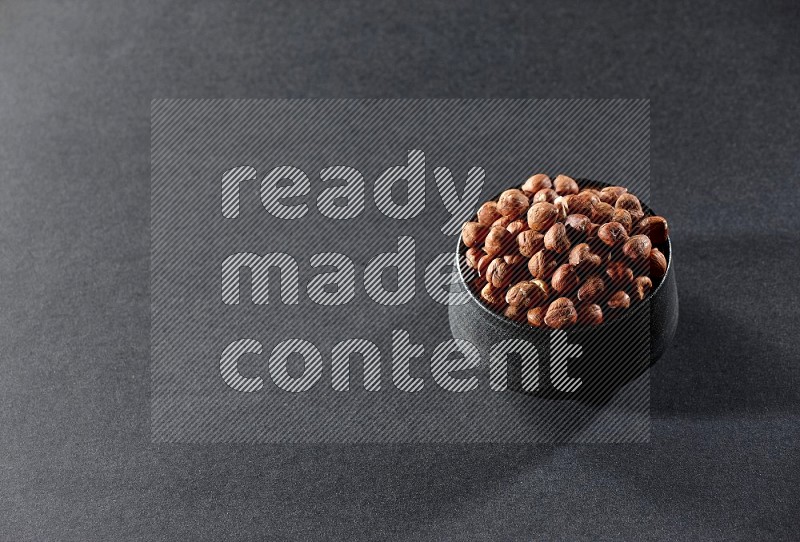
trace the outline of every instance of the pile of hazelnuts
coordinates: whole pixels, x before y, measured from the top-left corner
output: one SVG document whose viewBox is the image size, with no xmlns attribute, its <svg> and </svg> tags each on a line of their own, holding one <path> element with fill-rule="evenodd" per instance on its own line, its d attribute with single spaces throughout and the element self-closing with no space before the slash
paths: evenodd
<svg viewBox="0 0 800 542">
<path fill-rule="evenodd" d="M 667 261 L 663 251 L 669 234 L 667 221 L 661 216 L 646 216 L 639 199 L 622 186 L 609 186 L 598 189 L 587 187 L 581 188 L 575 180 L 565 175 L 558 175 L 553 181 L 545 173 L 531 176 L 521 187 L 504 191 L 496 200 L 486 202 L 478 209 L 476 221 L 466 222 L 462 229 L 462 239 L 467 248 L 465 254 L 466 264 L 477 272 L 477 277 L 469 284 L 485 304 L 508 318 L 538 327 L 563 328 L 576 324 L 597 325 L 619 316 L 634 303 L 644 301 L 667 269 Z"/>
</svg>

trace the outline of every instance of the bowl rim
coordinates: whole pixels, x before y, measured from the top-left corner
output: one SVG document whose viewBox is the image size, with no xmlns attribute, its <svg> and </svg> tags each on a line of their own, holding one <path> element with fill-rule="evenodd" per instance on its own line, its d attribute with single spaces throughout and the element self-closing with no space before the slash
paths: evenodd
<svg viewBox="0 0 800 542">
<path fill-rule="evenodd" d="M 462 262 L 466 259 L 462 257 L 467 249 L 459 232 L 455 257 L 459 280 L 469 295 L 470 302 L 475 304 L 486 313 L 501 323 L 532 332 L 551 332 L 552 328 L 538 327 L 531 326 L 527 323 L 514 320 L 492 310 L 484 304 L 470 287 L 464 274 L 466 270 Z M 666 241 L 668 252 L 666 256 L 667 262 L 667 268 L 657 287 L 653 289 L 645 299 L 637 304 L 641 306 L 645 303 L 650 302 L 657 292 L 661 290 L 672 270 L 672 249 L 671 238 L 669 234 Z M 616 186 L 621 186 L 585 178 L 574 178 L 582 189 L 587 185 L 591 185 L 603 187 Z M 562 331 L 597 330 L 602 328 L 603 324 L 596 326 L 577 323 L 563 329 Z M 640 312 L 634 310 L 612 322 L 622 322 Z M 649 205 L 641 203 L 642 207 L 647 210 L 644 216 L 658 216 Z M 511 188 L 506 188 L 487 201 L 495 201 L 502 192 Z M 477 218 L 477 212 L 470 217 Z"/>
</svg>

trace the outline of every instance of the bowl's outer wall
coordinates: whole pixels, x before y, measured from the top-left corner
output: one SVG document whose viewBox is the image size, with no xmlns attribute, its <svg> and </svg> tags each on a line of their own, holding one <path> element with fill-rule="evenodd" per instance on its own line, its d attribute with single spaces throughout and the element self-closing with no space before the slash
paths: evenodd
<svg viewBox="0 0 800 542">
<path fill-rule="evenodd" d="M 670 260 L 668 272 L 661 285 L 648 300 L 631 308 L 631 316 L 624 319 L 608 322 L 595 328 L 579 327 L 564 330 L 569 344 L 582 345 L 582 355 L 569 361 L 569 375 L 581 378 L 582 384 L 578 392 L 563 393 L 556 390 L 544 378 L 536 395 L 570 398 L 597 397 L 604 392 L 611 393 L 640 374 L 659 359 L 674 337 L 678 320 L 678 300 L 674 260 Z M 539 357 L 538 362 L 540 374 L 549 374 L 552 330 L 536 328 L 495 317 L 471 297 L 466 304 L 449 306 L 449 325 L 454 338 L 468 340 L 478 348 L 484 361 L 488 361 L 492 346 L 508 339 L 521 339 L 533 344 Z"/>
</svg>

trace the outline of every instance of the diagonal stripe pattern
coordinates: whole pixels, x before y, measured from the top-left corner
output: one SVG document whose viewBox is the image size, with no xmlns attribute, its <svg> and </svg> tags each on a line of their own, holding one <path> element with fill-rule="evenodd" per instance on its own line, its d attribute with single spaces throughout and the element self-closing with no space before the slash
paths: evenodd
<svg viewBox="0 0 800 542">
<path fill-rule="evenodd" d="M 551 384 L 559 389 L 577 391 L 571 337 L 556 336 L 555 344 L 517 343 L 489 352 L 475 336 L 453 336 L 448 322 L 447 287 L 436 274 L 453 253 L 459 223 L 481 201 L 539 171 L 623 185 L 649 203 L 649 100 L 176 100 L 153 100 L 151 116 L 151 427 L 154 442 L 641 442 L 649 440 L 648 308 L 645 303 L 620 332 L 626 341 L 609 342 L 598 336 L 581 338 L 582 352 L 601 352 L 621 363 L 580 366 L 583 382 L 606 383 L 580 401 L 551 400 L 524 392 Z M 524 360 L 546 360 L 551 350 L 559 352 L 546 364 L 525 367 Z M 394 277 L 384 273 L 385 266 L 399 262 Z"/>
</svg>

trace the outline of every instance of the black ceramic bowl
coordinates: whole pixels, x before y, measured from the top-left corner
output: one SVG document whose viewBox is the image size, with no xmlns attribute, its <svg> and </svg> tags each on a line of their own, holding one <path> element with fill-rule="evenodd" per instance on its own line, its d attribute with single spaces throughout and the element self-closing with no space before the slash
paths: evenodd
<svg viewBox="0 0 800 542">
<path fill-rule="evenodd" d="M 638 376 L 659 359 L 674 336 L 678 319 L 678 300 L 671 240 L 657 246 L 665 255 L 668 265 L 666 275 L 653 285 L 653 290 L 645 301 L 633 304 L 623 315 L 595 327 L 576 325 L 556 332 L 548 328 L 535 328 L 524 322 L 513 321 L 487 307 L 467 284 L 477 273 L 466 264 L 465 255 L 467 248 L 458 236 L 457 263 L 461 285 L 469 292 L 469 301 L 465 304 L 449 306 L 449 322 L 453 337 L 468 340 L 481 350 L 483 360 L 489 360 L 493 346 L 509 339 L 521 339 L 534 346 L 538 360 L 538 384 L 535 390 L 524 390 L 519 379 L 522 355 L 508 354 L 509 388 L 543 397 L 563 399 L 606 400 L 625 384 Z M 551 357 L 562 346 L 554 347 L 552 342 L 565 339 L 562 330 L 566 335 L 566 344 L 580 346 L 580 355 L 567 359 L 567 372 L 573 383 L 572 389 L 567 389 L 563 382 L 552 376 L 560 374 Z M 607 184 L 578 178 L 580 187 L 602 188 Z M 656 214 L 643 204 L 645 215 Z"/>
</svg>

